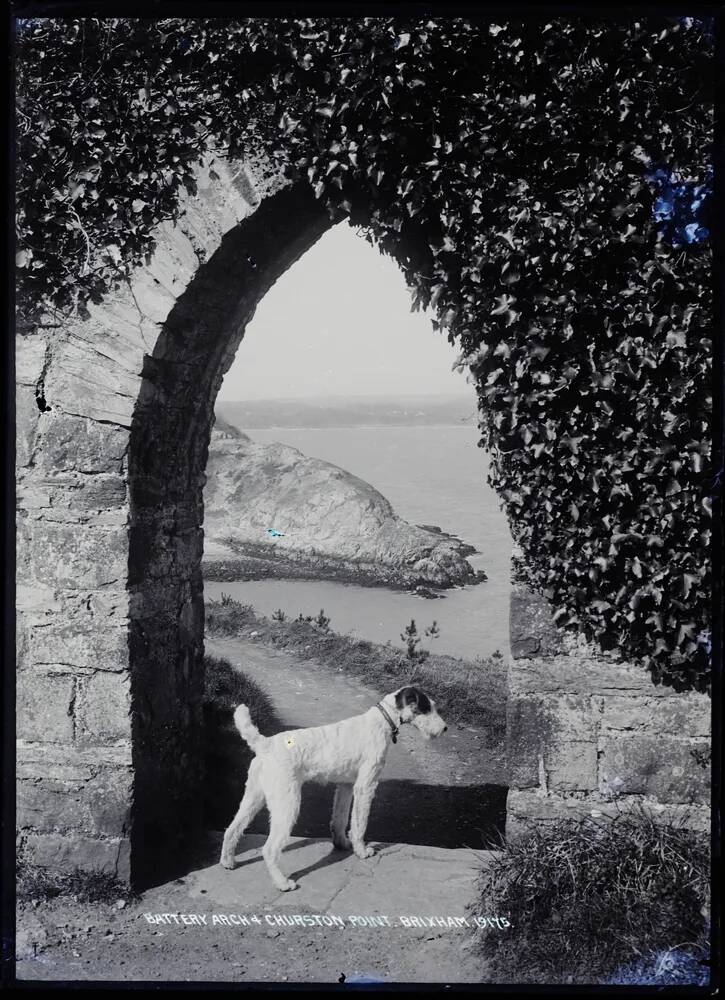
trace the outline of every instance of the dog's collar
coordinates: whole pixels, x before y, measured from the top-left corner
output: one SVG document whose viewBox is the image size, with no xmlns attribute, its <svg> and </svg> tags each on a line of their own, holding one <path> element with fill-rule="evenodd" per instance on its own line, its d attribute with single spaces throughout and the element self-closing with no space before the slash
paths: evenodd
<svg viewBox="0 0 725 1000">
<path fill-rule="evenodd" d="M 397 743 L 397 735 L 400 729 L 395 724 L 386 710 L 381 703 L 377 703 L 376 706 L 380 711 L 390 726 L 392 733 L 392 742 Z"/>
</svg>

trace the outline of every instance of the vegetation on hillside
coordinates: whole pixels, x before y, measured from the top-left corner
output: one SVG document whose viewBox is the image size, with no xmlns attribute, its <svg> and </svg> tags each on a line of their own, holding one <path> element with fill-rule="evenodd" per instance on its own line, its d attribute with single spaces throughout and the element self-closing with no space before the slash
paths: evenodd
<svg viewBox="0 0 725 1000">
<path fill-rule="evenodd" d="M 500 654 L 474 662 L 431 653 L 427 656 L 414 655 L 428 652 L 414 647 L 412 658 L 404 649 L 357 639 L 336 633 L 330 627 L 330 620 L 322 613 L 316 618 L 301 616 L 295 620 L 277 615 L 270 619 L 260 615 L 249 605 L 244 605 L 225 594 L 221 602 L 206 601 L 206 632 L 211 637 L 242 636 L 273 645 L 326 665 L 338 672 L 358 677 L 385 693 L 413 681 L 434 696 L 441 712 L 457 723 L 473 724 L 485 731 L 492 745 L 503 749 L 505 730 L 506 674 L 503 658 Z"/>
</svg>

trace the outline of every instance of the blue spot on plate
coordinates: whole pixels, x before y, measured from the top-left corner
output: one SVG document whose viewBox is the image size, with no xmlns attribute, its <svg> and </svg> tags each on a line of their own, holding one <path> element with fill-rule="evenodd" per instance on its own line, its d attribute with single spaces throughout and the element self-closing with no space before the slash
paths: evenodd
<svg viewBox="0 0 725 1000">
<path fill-rule="evenodd" d="M 660 166 L 645 172 L 645 178 L 656 187 L 656 197 L 652 209 L 654 218 L 660 232 L 675 248 L 687 244 L 696 244 L 708 239 L 710 235 L 710 227 L 706 224 L 710 207 L 710 198 L 713 192 L 713 175 L 712 168 L 708 169 L 705 182 L 700 184 L 679 181 L 665 168 Z"/>
</svg>

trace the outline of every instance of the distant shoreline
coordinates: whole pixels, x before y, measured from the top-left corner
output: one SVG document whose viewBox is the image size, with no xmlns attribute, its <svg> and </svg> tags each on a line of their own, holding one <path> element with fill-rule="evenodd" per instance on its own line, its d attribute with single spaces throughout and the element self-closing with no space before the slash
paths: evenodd
<svg viewBox="0 0 725 1000">
<path fill-rule="evenodd" d="M 265 430 L 275 431 L 280 430 L 347 430 L 370 429 L 421 429 L 425 428 L 436 429 L 462 429 L 477 428 L 475 424 L 462 421 L 458 423 L 392 423 L 366 424 L 312 425 L 289 424 L 265 425 L 254 426 L 248 422 L 244 427 L 244 431 Z"/>
<path fill-rule="evenodd" d="M 312 399 L 217 400 L 215 409 L 220 418 L 244 431 L 254 429 L 281 429 L 384 428 L 415 427 L 448 428 L 460 426 L 477 426 L 479 414 L 476 399 L 446 396 L 436 397 L 375 397 L 331 397 Z"/>
</svg>

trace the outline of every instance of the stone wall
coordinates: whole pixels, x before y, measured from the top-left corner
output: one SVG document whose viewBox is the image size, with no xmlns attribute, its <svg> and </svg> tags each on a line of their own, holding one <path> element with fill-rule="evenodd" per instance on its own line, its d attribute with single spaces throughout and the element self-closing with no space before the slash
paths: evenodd
<svg viewBox="0 0 725 1000">
<path fill-rule="evenodd" d="M 623 663 L 561 633 L 553 623 L 547 602 L 516 584 L 512 595 L 510 624 L 511 652 L 508 675 L 507 738 L 510 784 L 507 805 L 507 836 L 518 836 L 528 825 L 583 813 L 611 815 L 641 802 L 655 815 L 678 816 L 690 826 L 709 831 L 711 699 L 699 693 L 676 693 L 670 688 L 653 684 L 645 668 Z"/>
<path fill-rule="evenodd" d="M 17 402 L 16 492 L 17 500 L 17 812 L 19 845 L 32 861 L 55 868 L 99 868 L 140 884 L 158 875 L 200 820 L 203 609 L 201 574 L 204 469 L 216 394 L 257 303 L 277 277 L 331 224 L 307 190 L 291 190 L 261 156 L 245 164 L 207 163 L 198 169 L 198 195 L 186 198 L 179 223 L 163 222 L 156 231 L 157 249 L 150 263 L 86 313 L 18 333 L 16 344 Z"/>
</svg>

